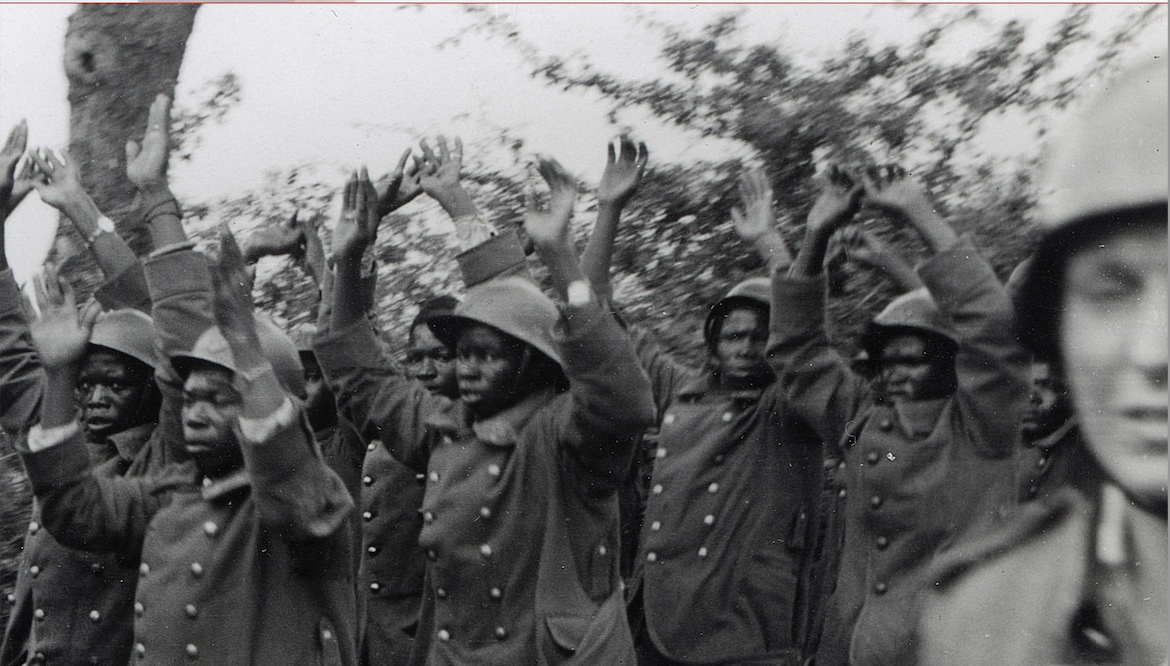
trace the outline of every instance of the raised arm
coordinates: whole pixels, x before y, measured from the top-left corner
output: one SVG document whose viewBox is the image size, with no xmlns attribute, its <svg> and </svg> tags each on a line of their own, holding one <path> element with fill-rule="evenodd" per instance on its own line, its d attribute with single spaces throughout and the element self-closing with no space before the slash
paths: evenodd
<svg viewBox="0 0 1170 666">
<path fill-rule="evenodd" d="M 884 274 L 891 279 L 900 293 L 911 291 L 924 285 L 912 265 L 891 246 L 881 241 L 875 233 L 853 226 L 843 232 L 845 249 L 848 261 L 869 267 Z"/>
<path fill-rule="evenodd" d="M 127 175 L 138 191 L 137 202 L 150 229 L 153 245 L 156 250 L 188 241 L 181 223 L 181 212 L 177 201 L 169 188 L 167 169 L 169 158 L 169 129 L 171 102 L 169 97 L 159 94 L 149 109 L 148 124 L 141 142 L 128 141 L 126 147 L 126 163 Z"/>
<path fill-rule="evenodd" d="M 4 235 L 5 223 L 8 218 L 34 186 L 34 173 L 32 160 L 26 160 L 18 176 L 17 166 L 26 149 L 28 128 L 27 122 L 22 120 L 10 132 L 4 145 L 0 150 L 0 271 L 8 268 Z"/>
<path fill-rule="evenodd" d="M 770 271 L 785 270 L 793 263 L 793 258 L 784 240 L 778 231 L 773 206 L 773 192 L 765 170 L 756 168 L 745 170 L 741 175 L 739 181 L 739 192 L 742 202 L 742 207 L 734 207 L 731 212 L 734 225 L 738 235 L 755 249 Z"/>
<path fill-rule="evenodd" d="M 237 367 L 235 384 L 241 395 L 242 403 L 237 431 L 253 490 L 253 498 L 264 521 L 292 541 L 330 537 L 342 529 L 346 516 L 352 511 L 353 501 L 339 476 L 325 464 L 304 426 L 299 409 L 281 385 L 270 362 L 263 352 L 257 332 L 247 272 L 241 251 L 226 227 L 221 227 L 220 258 L 212 277 L 215 285 L 214 309 L 217 326 L 227 341 Z"/>
<path fill-rule="evenodd" d="M 581 259 L 581 267 L 602 302 L 610 302 L 612 295 L 610 276 L 613 249 L 618 225 L 623 208 L 636 192 L 644 173 L 648 158 L 648 151 L 644 143 L 634 144 L 626 134 L 619 138 L 620 151 L 616 151 L 612 142 L 608 145 L 608 158 L 597 192 L 598 213 L 596 221 Z"/>
</svg>

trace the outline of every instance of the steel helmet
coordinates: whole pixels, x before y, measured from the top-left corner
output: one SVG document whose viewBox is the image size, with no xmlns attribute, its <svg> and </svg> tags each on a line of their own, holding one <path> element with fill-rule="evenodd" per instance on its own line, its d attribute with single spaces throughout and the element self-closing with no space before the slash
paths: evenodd
<svg viewBox="0 0 1170 666">
<path fill-rule="evenodd" d="M 89 339 L 90 345 L 109 349 L 130 357 L 152 368 L 156 367 L 155 336 L 153 321 L 151 317 L 140 311 L 132 309 L 118 309 L 102 313 L 95 323 Z"/>
<path fill-rule="evenodd" d="M 715 325 L 726 313 L 738 306 L 753 306 L 757 308 L 762 305 L 767 311 L 770 307 L 771 299 L 771 284 L 769 278 L 759 277 L 755 277 L 744 280 L 736 285 L 722 298 L 712 306 L 704 324 L 704 338 L 708 345 L 712 345 Z"/>
<path fill-rule="evenodd" d="M 560 312 L 554 303 L 529 279 L 515 275 L 502 275 L 468 288 L 464 301 L 457 306 L 453 314 L 432 316 L 428 322 L 436 338 L 453 348 L 462 330 L 474 323 L 485 324 L 533 347 L 565 369 L 555 329 L 560 321 Z"/>
<path fill-rule="evenodd" d="M 280 383 L 291 394 L 302 399 L 306 396 L 303 368 L 298 351 L 289 337 L 267 318 L 257 314 L 256 327 L 262 352 L 271 364 Z M 199 360 L 209 362 L 234 372 L 238 369 L 228 343 L 217 326 L 212 326 L 199 336 L 192 350 L 171 356 L 171 363 L 180 375 L 186 375 L 191 360 Z"/>
<path fill-rule="evenodd" d="M 1166 203 L 1168 182 L 1168 131 L 1167 110 L 1168 82 L 1167 53 L 1162 52 L 1145 65 L 1128 71 L 1103 87 L 1060 137 L 1051 155 L 1041 199 L 1042 223 L 1050 230 L 1064 227 L 1076 221 L 1112 211 Z"/>
<path fill-rule="evenodd" d="M 940 311 L 926 287 L 920 287 L 897 297 L 886 306 L 872 321 L 863 337 L 862 345 L 872 356 L 881 339 L 889 334 L 891 329 L 911 329 L 937 335 L 957 345 L 957 337 L 949 319 Z"/>
<path fill-rule="evenodd" d="M 1053 361 L 1058 346 L 1056 325 L 1061 307 L 1064 263 L 1074 242 L 1085 233 L 1100 233 L 1120 228 L 1145 211 L 1166 214 L 1168 183 L 1168 81 L 1167 52 L 1160 52 L 1143 65 L 1127 71 L 1103 87 L 1060 136 L 1050 158 L 1041 200 L 1041 221 L 1046 233 L 1018 293 L 1016 304 L 1021 340 L 1036 354 Z"/>
</svg>

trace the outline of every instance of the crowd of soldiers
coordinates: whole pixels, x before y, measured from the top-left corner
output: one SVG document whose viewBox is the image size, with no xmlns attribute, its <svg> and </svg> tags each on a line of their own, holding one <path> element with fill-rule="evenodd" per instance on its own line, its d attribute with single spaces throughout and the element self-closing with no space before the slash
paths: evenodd
<svg viewBox="0 0 1170 666">
<path fill-rule="evenodd" d="M 379 182 L 356 170 L 346 184 L 328 258 L 314 229 L 294 221 L 238 243 L 224 226 L 215 258 L 195 249 L 167 180 L 169 99 L 157 97 L 142 140 L 127 144 L 126 168 L 153 250 L 138 257 L 82 187 L 77 161 L 44 149 L 26 150 L 27 126 L 17 125 L 0 154 L 0 224 L 31 189 L 72 222 L 106 279 L 84 304 L 52 263 L 34 279 L 35 309 L 15 283 L 0 239 L 0 427 L 20 453 L 36 496 L 0 664 L 446 664 L 807 665 L 1166 663 L 1167 589 L 1167 68 L 1164 54 L 1110 84 L 1061 137 L 1046 167 L 1042 242 L 1004 285 L 968 236 L 957 234 L 913 175 L 897 167 L 827 168 L 795 257 L 778 231 L 769 181 L 761 170 L 744 170 L 734 228 L 768 267 L 768 276 L 746 279 L 711 307 L 702 331 L 706 362 L 697 368 L 675 361 L 651 334 L 627 322 L 611 295 L 610 261 L 623 208 L 635 194 L 647 162 L 647 148 L 624 137 L 609 148 L 592 234 L 579 256 L 569 231 L 578 185 L 554 159 L 539 160 L 549 203 L 529 202 L 522 227 L 531 247 L 485 220 L 460 181 L 462 145 L 441 139 Z M 380 331 L 373 316 L 374 244 L 381 219 L 425 192 L 454 220 L 464 291 L 426 300 L 407 331 Z M 839 354 L 826 333 L 826 253 L 838 232 L 857 236 L 855 259 L 877 266 L 904 289 L 864 330 L 856 357 Z M 299 246 L 321 295 L 316 326 L 290 335 L 253 308 L 251 262 Z M 915 268 L 849 224 L 870 208 L 918 233 L 929 255 Z M 526 249 L 548 269 L 553 295 L 537 286 Z M 391 357 L 382 335 L 406 337 L 405 362 Z"/>
</svg>

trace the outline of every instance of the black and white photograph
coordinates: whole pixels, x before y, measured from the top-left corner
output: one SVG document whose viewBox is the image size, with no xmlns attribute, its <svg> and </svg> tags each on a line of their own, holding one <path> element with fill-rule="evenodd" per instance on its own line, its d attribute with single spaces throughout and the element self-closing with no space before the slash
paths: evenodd
<svg viewBox="0 0 1170 666">
<path fill-rule="evenodd" d="M 1168 665 L 1167 416 L 1168 4 L 431 4 L 226 2 L 202 4 L 0 4 L 0 656 L 0 666 L 152 664 L 410 666 L 1000 666 Z"/>
</svg>

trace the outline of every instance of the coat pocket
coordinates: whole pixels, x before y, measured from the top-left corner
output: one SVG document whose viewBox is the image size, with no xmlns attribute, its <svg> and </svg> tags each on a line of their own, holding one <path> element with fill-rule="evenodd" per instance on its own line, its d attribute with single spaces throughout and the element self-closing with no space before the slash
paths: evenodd
<svg viewBox="0 0 1170 666">
<path fill-rule="evenodd" d="M 600 664 L 634 666 L 633 644 L 626 621 L 624 600 L 621 592 L 615 592 L 590 615 L 576 614 L 549 614 L 544 617 L 543 635 L 540 639 L 541 664 L 586 665 Z"/>
</svg>

